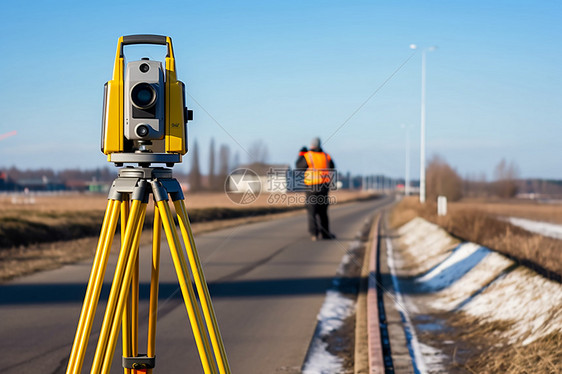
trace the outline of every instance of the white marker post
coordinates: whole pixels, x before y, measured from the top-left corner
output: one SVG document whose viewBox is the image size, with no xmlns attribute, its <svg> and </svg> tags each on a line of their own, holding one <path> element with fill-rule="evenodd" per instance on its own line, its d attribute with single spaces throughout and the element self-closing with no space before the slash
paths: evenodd
<svg viewBox="0 0 562 374">
<path fill-rule="evenodd" d="M 446 216 L 447 214 L 447 198 L 444 196 L 438 196 L 437 201 L 437 215 L 440 216 Z"/>
</svg>

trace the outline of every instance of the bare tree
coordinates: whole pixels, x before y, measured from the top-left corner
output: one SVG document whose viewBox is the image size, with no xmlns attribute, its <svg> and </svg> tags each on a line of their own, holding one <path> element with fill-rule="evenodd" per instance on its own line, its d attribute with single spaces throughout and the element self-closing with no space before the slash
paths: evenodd
<svg viewBox="0 0 562 374">
<path fill-rule="evenodd" d="M 228 145 L 222 144 L 219 150 L 219 173 L 222 175 L 227 175 L 229 171 L 230 151 Z"/>
<path fill-rule="evenodd" d="M 209 172 L 208 177 L 209 187 L 211 190 L 215 189 L 216 185 L 215 178 L 215 147 L 214 138 L 211 138 L 209 154 Z"/>
<path fill-rule="evenodd" d="M 471 174 L 467 175 L 463 181 L 464 187 L 463 192 L 463 196 L 474 197 L 484 197 L 489 195 L 488 190 L 488 183 L 486 180 L 486 173 L 475 174 Z"/>
<path fill-rule="evenodd" d="M 458 201 L 463 195 L 463 183 L 461 178 L 455 170 L 440 156 L 434 155 L 430 161 L 427 168 L 426 177 L 427 195 L 429 200 L 435 201 L 438 196 L 446 196 L 449 201 Z"/>
<path fill-rule="evenodd" d="M 240 155 L 239 151 L 236 151 L 234 155 L 233 161 L 231 167 L 232 170 L 237 169 L 240 165 Z"/>
<path fill-rule="evenodd" d="M 189 175 L 189 182 L 191 191 L 197 191 L 201 190 L 202 186 L 201 179 L 201 173 L 199 165 L 198 145 L 196 140 L 191 151 L 192 155 L 192 166 Z"/>
<path fill-rule="evenodd" d="M 517 180 L 519 173 L 519 168 L 513 160 L 508 164 L 504 158 L 498 164 L 495 169 L 494 173 L 495 181 L 493 185 L 495 191 L 497 195 L 503 198 L 511 198 L 515 196 L 518 191 Z"/>
<path fill-rule="evenodd" d="M 268 148 L 263 140 L 260 139 L 253 142 L 250 146 L 248 150 L 249 154 L 249 158 L 248 163 L 251 164 L 259 163 L 264 164 L 268 162 L 269 156 Z"/>
<path fill-rule="evenodd" d="M 230 150 L 228 146 L 224 144 L 220 146 L 219 151 L 219 164 L 218 183 L 224 183 L 228 175 L 230 169 L 229 168 Z"/>
</svg>

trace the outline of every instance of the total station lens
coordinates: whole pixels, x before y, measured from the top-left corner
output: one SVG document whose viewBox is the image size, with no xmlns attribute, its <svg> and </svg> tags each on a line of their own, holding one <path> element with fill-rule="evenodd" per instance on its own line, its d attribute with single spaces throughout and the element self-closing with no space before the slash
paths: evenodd
<svg viewBox="0 0 562 374">
<path fill-rule="evenodd" d="M 144 63 L 140 65 L 139 68 L 141 72 L 145 73 L 149 71 L 149 65 L 145 63 Z"/>
<path fill-rule="evenodd" d="M 139 137 L 144 137 L 148 135 L 149 134 L 149 130 L 147 125 L 141 124 L 143 125 L 139 125 L 136 129 L 136 132 Z"/>
<path fill-rule="evenodd" d="M 146 83 L 140 83 L 133 87 L 131 94 L 131 98 L 133 105 L 140 109 L 145 109 L 149 108 L 155 104 L 156 98 L 156 92 L 154 88 L 150 84 Z"/>
</svg>

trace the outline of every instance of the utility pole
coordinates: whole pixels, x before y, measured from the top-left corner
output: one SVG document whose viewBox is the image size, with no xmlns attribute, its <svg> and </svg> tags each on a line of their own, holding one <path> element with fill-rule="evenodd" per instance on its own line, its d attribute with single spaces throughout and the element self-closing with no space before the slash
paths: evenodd
<svg viewBox="0 0 562 374">
<path fill-rule="evenodd" d="M 410 154 L 409 135 L 409 131 L 410 127 L 406 125 L 406 130 L 405 163 L 405 196 L 409 196 L 410 192 L 410 181 L 409 177 L 410 173 Z"/>
<path fill-rule="evenodd" d="M 437 48 L 433 46 L 426 48 L 422 49 L 422 66 L 421 89 L 421 118 L 420 141 L 420 196 L 419 194 L 420 203 L 425 203 L 426 199 L 426 188 L 425 157 L 425 144 L 426 110 L 426 93 L 425 95 L 426 87 L 426 51 L 433 51 Z M 417 45 L 411 43 L 410 48 L 413 49 L 418 49 Z"/>
<path fill-rule="evenodd" d="M 422 66 L 421 89 L 421 119 L 420 160 L 420 203 L 424 204 L 426 199 L 425 160 L 425 129 L 426 113 L 425 106 L 426 108 L 425 97 L 425 87 L 426 65 L 426 55 L 425 48 L 422 52 Z"/>
</svg>

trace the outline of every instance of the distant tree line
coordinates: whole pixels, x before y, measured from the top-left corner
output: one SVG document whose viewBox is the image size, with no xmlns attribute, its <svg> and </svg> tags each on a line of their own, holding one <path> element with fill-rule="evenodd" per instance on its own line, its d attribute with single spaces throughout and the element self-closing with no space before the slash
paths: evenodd
<svg viewBox="0 0 562 374">
<path fill-rule="evenodd" d="M 87 185 L 92 182 L 111 183 L 117 176 L 118 168 L 110 166 L 92 169 L 71 169 L 57 170 L 44 168 L 36 169 L 21 169 L 14 166 L 9 168 L 0 169 L 0 191 L 18 191 L 26 189 L 35 190 L 52 190 L 87 189 Z M 187 182 L 187 187 L 192 191 L 222 191 L 227 177 L 230 172 L 240 166 L 240 157 L 238 152 L 233 154 L 228 145 L 222 144 L 217 148 L 213 137 L 209 145 L 209 169 L 205 172 L 201 169 L 199 144 L 196 140 L 189 151 L 189 159 L 191 159 L 191 168 L 189 173 L 182 172 L 181 168 L 174 168 L 174 176 L 181 182 Z M 266 144 L 261 140 L 253 142 L 248 148 L 250 154 L 247 165 L 251 165 L 255 161 L 265 163 L 268 158 L 268 150 Z"/>
<path fill-rule="evenodd" d="M 208 172 L 204 173 L 201 169 L 198 142 L 195 140 L 190 150 L 191 163 L 191 167 L 188 178 L 189 187 L 190 191 L 223 191 L 226 179 L 231 172 L 241 166 L 239 152 L 232 153 L 228 145 L 222 143 L 217 149 L 214 138 L 211 138 L 209 146 L 209 155 Z M 263 140 L 256 140 L 250 144 L 248 148 L 244 150 L 248 157 L 248 161 L 244 166 L 250 168 L 253 166 L 258 169 L 267 164 L 269 157 L 268 148 L 266 144 Z"/>
<path fill-rule="evenodd" d="M 463 197 L 463 184 L 462 179 L 454 169 L 440 156 L 436 155 L 430 161 L 426 171 L 426 198 L 431 201 L 436 201 L 438 196 L 446 196 L 449 201 L 457 201 Z"/>
<path fill-rule="evenodd" d="M 16 181 L 24 179 L 46 178 L 63 182 L 70 180 L 80 180 L 89 181 L 96 180 L 101 181 L 112 180 L 116 177 L 117 173 L 115 168 L 111 168 L 107 166 L 102 168 L 88 169 L 65 169 L 58 171 L 46 168 L 34 169 L 20 169 L 14 166 L 10 167 L 12 168 L 0 169 L 6 178 Z"/>
<path fill-rule="evenodd" d="M 201 191 L 203 190 L 214 191 L 223 190 L 226 178 L 231 171 L 239 166 L 239 157 L 237 152 L 233 157 L 228 145 L 222 143 L 217 152 L 214 138 L 212 138 L 209 147 L 209 168 L 208 173 L 204 174 L 201 169 L 200 162 L 198 142 L 195 140 L 190 151 L 191 163 L 191 169 L 188 176 L 189 187 L 190 191 Z"/>
<path fill-rule="evenodd" d="M 464 178 L 440 156 L 435 155 L 430 160 L 426 170 L 426 193 L 428 201 L 435 201 L 437 196 L 444 195 L 452 202 L 465 197 L 487 197 L 512 198 L 519 193 L 562 196 L 562 180 L 520 179 L 518 167 L 515 162 L 508 162 L 504 159 L 497 164 L 494 170 L 494 179 L 487 182 L 485 174 L 469 175 Z M 111 166 L 89 169 L 66 169 L 58 171 L 46 168 L 36 169 L 21 169 L 14 166 L 0 170 L 0 191 L 20 191 L 26 188 L 46 190 L 83 189 L 89 183 L 111 183 L 117 176 L 118 169 Z M 188 174 L 178 168 L 174 170 L 174 176 L 183 183 L 187 180 L 189 191 L 222 191 L 228 174 L 233 170 L 241 166 L 239 152 L 232 153 L 228 145 L 222 144 L 216 149 L 215 140 L 211 139 L 209 146 L 209 162 L 207 174 L 201 170 L 198 141 L 194 142 L 190 150 L 191 168 Z M 363 189 L 367 188 L 385 189 L 403 182 L 380 175 L 365 176 L 357 175 L 353 176 L 349 172 L 337 174 L 342 188 L 351 189 Z M 246 150 L 248 163 L 243 166 L 260 170 L 268 167 L 268 148 L 262 140 L 256 140 Z M 418 181 L 411 181 L 411 186 L 416 186 Z"/>
<path fill-rule="evenodd" d="M 435 155 L 430 161 L 426 170 L 426 194 L 428 200 L 435 201 L 439 195 L 445 196 L 451 201 L 456 201 L 464 197 L 487 197 L 512 198 L 520 193 L 550 195 L 562 195 L 562 181 L 554 181 L 535 179 L 521 179 L 519 175 L 519 169 L 515 161 L 507 162 L 504 158 L 497 164 L 494 170 L 494 177 L 493 181 L 487 181 L 484 173 L 478 176 L 468 176 L 463 179 L 441 156 Z"/>
<path fill-rule="evenodd" d="M 34 190 L 56 190 L 77 189 L 86 186 L 85 182 L 110 182 L 117 176 L 117 172 L 115 168 L 108 167 L 89 169 L 65 169 L 57 171 L 52 169 L 43 168 L 37 169 L 20 169 L 13 166 L 9 168 L 0 169 L 0 190 L 9 191 L 19 191 L 27 188 Z"/>
</svg>

